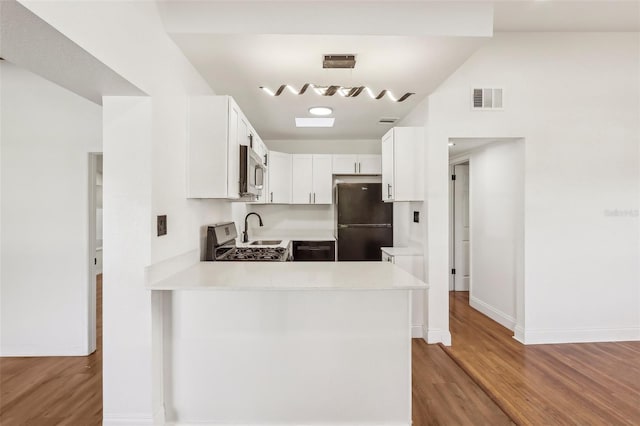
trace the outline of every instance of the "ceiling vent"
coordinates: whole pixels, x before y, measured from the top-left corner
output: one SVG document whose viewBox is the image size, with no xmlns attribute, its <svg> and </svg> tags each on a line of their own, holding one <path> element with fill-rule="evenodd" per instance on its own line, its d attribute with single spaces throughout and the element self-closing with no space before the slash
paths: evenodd
<svg viewBox="0 0 640 426">
<path fill-rule="evenodd" d="M 501 110 L 503 107 L 503 88 L 472 88 L 472 109 L 477 110 Z"/>
<path fill-rule="evenodd" d="M 354 69 L 356 62 L 355 55 L 324 55 L 323 62 L 323 68 L 338 69 Z"/>
<path fill-rule="evenodd" d="M 393 124 L 398 121 L 399 118 L 391 117 L 383 117 L 379 119 L 378 123 L 381 124 Z"/>
</svg>

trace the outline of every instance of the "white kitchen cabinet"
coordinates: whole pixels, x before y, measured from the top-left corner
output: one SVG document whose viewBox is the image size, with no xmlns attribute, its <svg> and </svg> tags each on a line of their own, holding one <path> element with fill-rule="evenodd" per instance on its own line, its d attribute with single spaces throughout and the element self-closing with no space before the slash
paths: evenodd
<svg viewBox="0 0 640 426">
<path fill-rule="evenodd" d="M 332 204 L 332 160 L 331 155 L 315 154 L 292 154 L 291 179 L 291 202 L 294 204 Z"/>
<path fill-rule="evenodd" d="M 424 201 L 424 127 L 394 127 L 382 137 L 382 201 Z"/>
<path fill-rule="evenodd" d="M 333 166 L 333 174 L 350 175 L 377 175 L 381 174 L 381 156 L 374 154 L 335 154 L 332 156 Z"/>
<path fill-rule="evenodd" d="M 409 248 L 383 247 L 381 250 L 381 258 L 383 262 L 389 262 L 394 264 L 419 279 L 424 281 L 425 272 L 424 269 L 424 260 L 422 252 L 417 248 Z M 424 290 L 415 290 L 411 292 L 412 306 L 412 335 L 414 338 L 419 337 L 423 337 L 424 314 L 425 299 L 426 297 Z"/>
<path fill-rule="evenodd" d="M 332 204 L 332 159 L 331 155 L 321 155 L 313 154 L 313 204 Z"/>
<path fill-rule="evenodd" d="M 250 145 L 250 134 L 255 134 L 249 122 L 233 99 L 229 96 L 196 96 L 188 98 L 188 109 L 187 198 L 208 198 L 239 199 L 239 177 L 240 145 Z"/>
<path fill-rule="evenodd" d="M 292 155 L 273 151 L 268 152 L 268 181 L 265 202 L 276 204 L 287 204 L 291 203 L 292 175 Z"/>
</svg>

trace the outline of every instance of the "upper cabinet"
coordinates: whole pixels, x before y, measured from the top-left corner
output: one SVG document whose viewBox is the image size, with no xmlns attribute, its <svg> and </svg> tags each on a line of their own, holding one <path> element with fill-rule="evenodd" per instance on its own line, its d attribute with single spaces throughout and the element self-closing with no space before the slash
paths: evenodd
<svg viewBox="0 0 640 426">
<path fill-rule="evenodd" d="M 332 170 L 333 174 L 350 175 L 377 175 L 381 174 L 381 156 L 374 154 L 334 154 L 332 157 Z"/>
<path fill-rule="evenodd" d="M 382 201 L 424 201 L 424 127 L 394 127 L 382 137 Z"/>
<path fill-rule="evenodd" d="M 292 154 L 291 179 L 291 202 L 294 204 L 332 204 L 332 156 L 319 154 Z"/>
<path fill-rule="evenodd" d="M 291 203 L 291 188 L 292 166 L 292 161 L 291 154 L 270 151 L 268 154 L 268 187 L 264 201 L 266 203 L 283 204 L 287 204 Z"/>
<path fill-rule="evenodd" d="M 267 162 L 266 148 L 234 100 L 229 96 L 195 96 L 188 99 L 188 113 L 187 198 L 213 198 L 240 199 L 240 145 L 257 145 L 262 160 Z"/>
</svg>

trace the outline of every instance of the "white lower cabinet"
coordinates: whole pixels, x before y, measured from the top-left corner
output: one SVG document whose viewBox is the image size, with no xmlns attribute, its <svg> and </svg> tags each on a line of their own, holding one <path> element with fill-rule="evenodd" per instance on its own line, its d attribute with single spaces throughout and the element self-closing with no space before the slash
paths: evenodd
<svg viewBox="0 0 640 426">
<path fill-rule="evenodd" d="M 291 202 L 294 204 L 332 204 L 332 162 L 331 155 L 315 154 L 293 154 L 291 162 Z"/>
<path fill-rule="evenodd" d="M 393 263 L 402 269 L 408 272 L 417 278 L 424 281 L 425 277 L 424 266 L 424 259 L 422 254 L 418 249 L 404 248 L 382 248 L 381 258 L 383 262 L 388 262 Z M 426 295 L 424 290 L 411 291 L 412 303 L 412 337 L 416 338 L 420 337 L 424 337 L 423 327 L 425 323 L 424 317 L 425 311 L 425 303 Z"/>
</svg>

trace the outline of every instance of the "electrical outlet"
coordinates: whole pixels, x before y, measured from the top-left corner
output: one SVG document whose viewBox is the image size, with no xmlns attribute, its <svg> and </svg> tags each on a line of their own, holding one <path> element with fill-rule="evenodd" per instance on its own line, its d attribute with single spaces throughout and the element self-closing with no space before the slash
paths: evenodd
<svg viewBox="0 0 640 426">
<path fill-rule="evenodd" d="M 418 223 L 419 223 L 419 211 L 414 211 L 413 214 L 413 222 Z"/>
<path fill-rule="evenodd" d="M 167 235 L 167 216 L 165 215 L 160 215 L 158 216 L 157 217 L 157 236 Z"/>
</svg>

